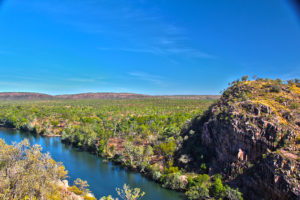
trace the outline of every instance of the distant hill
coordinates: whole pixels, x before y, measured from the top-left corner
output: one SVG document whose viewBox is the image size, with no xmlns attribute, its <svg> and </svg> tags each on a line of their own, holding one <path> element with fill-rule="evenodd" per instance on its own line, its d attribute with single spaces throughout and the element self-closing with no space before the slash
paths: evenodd
<svg viewBox="0 0 300 200">
<path fill-rule="evenodd" d="M 81 93 L 79 94 L 61 95 L 54 96 L 57 98 L 64 99 L 112 99 L 116 98 L 125 99 L 144 98 L 150 97 L 148 95 L 129 93 Z"/>
<path fill-rule="evenodd" d="M 82 93 L 78 94 L 58 95 L 50 95 L 41 93 L 19 92 L 4 92 L 0 93 L 0 100 L 33 100 L 54 99 L 128 99 L 149 98 L 159 98 L 180 99 L 217 99 L 221 96 L 218 95 L 158 95 L 156 96 L 140 94 L 130 93 Z"/>
<path fill-rule="evenodd" d="M 27 100 L 44 99 L 52 99 L 53 97 L 53 96 L 45 94 L 39 93 L 21 92 L 2 92 L 4 93 L 0 93 L 0 100 Z"/>
<path fill-rule="evenodd" d="M 191 99 L 208 100 L 215 100 L 220 98 L 220 95 L 161 95 L 157 96 L 153 96 L 156 98 L 161 98 L 178 99 Z"/>
</svg>

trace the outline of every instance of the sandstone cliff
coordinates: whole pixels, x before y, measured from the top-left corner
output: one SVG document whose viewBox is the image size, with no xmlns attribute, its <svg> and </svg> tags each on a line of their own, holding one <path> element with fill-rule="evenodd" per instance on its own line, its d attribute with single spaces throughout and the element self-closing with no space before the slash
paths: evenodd
<svg viewBox="0 0 300 200">
<path fill-rule="evenodd" d="M 202 117 L 196 117 L 182 130 L 182 134 L 184 141 L 181 148 L 177 153 L 178 157 L 177 164 L 189 171 L 194 171 L 201 172 L 200 164 L 206 163 L 209 174 L 222 173 L 229 184 L 240 188 L 247 199 L 300 199 L 300 193 L 299 155 L 300 145 L 300 112 L 299 108 L 300 102 L 300 87 L 299 83 L 291 82 L 284 84 L 279 80 L 259 80 L 257 81 L 248 81 L 236 82 L 224 92 L 219 101 Z M 186 164 L 181 162 L 184 155 Z"/>
</svg>

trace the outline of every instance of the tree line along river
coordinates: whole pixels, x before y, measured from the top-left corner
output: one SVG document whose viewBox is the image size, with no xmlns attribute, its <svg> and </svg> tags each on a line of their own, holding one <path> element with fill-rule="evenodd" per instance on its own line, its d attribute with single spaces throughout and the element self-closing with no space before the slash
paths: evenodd
<svg viewBox="0 0 300 200">
<path fill-rule="evenodd" d="M 49 152 L 54 160 L 63 163 L 68 171 L 69 181 L 71 182 L 77 178 L 80 178 L 88 181 L 89 187 L 92 192 L 98 199 L 103 196 L 111 195 L 117 197 L 115 189 L 117 187 L 121 188 L 125 182 L 132 187 L 138 187 L 147 194 L 142 199 L 149 200 L 178 200 L 183 199 L 183 194 L 162 188 L 160 185 L 144 177 L 138 173 L 127 170 L 121 167 L 105 161 L 103 159 L 89 153 L 73 147 L 67 144 L 62 143 L 60 137 L 44 137 L 37 135 L 12 129 L 0 128 L 0 138 L 4 139 L 7 144 L 11 144 L 14 142 L 20 142 L 25 139 L 28 139 L 31 145 L 37 144 L 42 147 L 44 153 Z"/>
</svg>

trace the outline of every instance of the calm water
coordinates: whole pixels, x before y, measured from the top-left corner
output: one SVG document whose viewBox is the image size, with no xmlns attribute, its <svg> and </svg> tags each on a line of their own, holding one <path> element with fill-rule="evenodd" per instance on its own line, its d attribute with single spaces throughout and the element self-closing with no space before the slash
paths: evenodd
<svg viewBox="0 0 300 200">
<path fill-rule="evenodd" d="M 0 138 L 4 139 L 9 145 L 13 142 L 19 142 L 27 138 L 31 144 L 39 144 L 43 148 L 43 152 L 49 152 L 55 160 L 64 164 L 69 173 L 69 181 L 72 181 L 77 178 L 80 178 L 88 181 L 91 190 L 98 199 L 103 196 L 111 194 L 113 197 L 117 197 L 115 190 L 116 187 L 122 187 L 125 182 L 132 187 L 138 187 L 147 193 L 146 194 L 143 199 L 148 200 L 176 200 L 183 199 L 180 193 L 164 189 L 158 184 L 149 180 L 137 173 L 131 172 L 124 169 L 109 162 L 105 162 L 100 158 L 96 156 L 65 144 L 61 143 L 60 138 L 51 138 L 38 136 L 23 132 L 9 129 L 0 128 Z"/>
</svg>

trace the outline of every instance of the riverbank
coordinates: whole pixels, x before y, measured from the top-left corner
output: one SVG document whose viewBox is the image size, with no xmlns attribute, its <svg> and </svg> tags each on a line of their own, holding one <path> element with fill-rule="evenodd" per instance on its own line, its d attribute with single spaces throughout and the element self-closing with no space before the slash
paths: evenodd
<svg viewBox="0 0 300 200">
<path fill-rule="evenodd" d="M 171 190 L 184 194 L 187 190 L 188 181 L 187 179 L 188 175 L 180 172 L 180 170 L 172 164 L 167 168 L 165 166 L 166 164 L 163 157 L 157 160 L 157 155 L 153 154 L 149 155 L 150 159 L 148 162 L 153 164 L 144 165 L 142 162 L 137 162 L 135 166 L 131 163 L 133 162 L 129 162 L 130 158 L 124 154 L 125 149 L 124 145 L 125 141 L 118 144 L 119 146 L 113 144 L 107 143 L 105 148 L 101 151 L 96 147 L 97 143 L 96 142 L 94 147 L 89 147 L 84 145 L 80 146 L 75 142 L 71 142 L 68 138 L 64 138 L 63 136 L 52 133 L 49 131 L 38 131 L 39 129 L 34 126 L 28 126 L 28 125 L 17 127 L 13 127 L 9 124 L 2 123 L 2 127 L 11 129 L 16 130 L 25 131 L 31 134 L 38 135 L 45 137 L 59 137 L 63 143 L 77 148 L 81 150 L 98 156 L 124 168 L 125 169 L 132 172 L 138 173 L 147 178 L 148 180 L 153 181 L 158 184 L 162 187 Z M 115 149 L 119 149 L 120 151 L 112 151 L 110 147 L 112 147 Z M 171 172 L 169 176 L 169 172 L 165 173 L 165 171 L 170 169 L 171 167 Z M 132 144 L 133 145 L 141 146 L 140 141 L 139 144 L 134 144 L 134 140 Z M 154 162 L 150 160 L 155 160 Z"/>
<path fill-rule="evenodd" d="M 176 177 L 170 177 L 171 181 L 175 182 L 174 186 L 168 185 L 164 185 L 163 178 L 164 175 L 162 171 L 165 170 L 164 165 L 155 165 L 156 163 L 152 162 L 155 166 L 155 168 L 152 168 L 151 165 L 144 166 L 140 165 L 131 165 L 122 153 L 114 153 L 113 155 L 109 152 L 105 153 L 103 152 L 95 151 L 95 148 L 89 148 L 85 146 L 79 146 L 75 144 L 77 143 L 72 143 L 67 139 L 63 139 L 62 137 L 62 142 L 69 145 L 73 146 L 89 153 L 96 155 L 125 169 L 125 170 L 133 172 L 138 173 L 145 177 L 149 180 L 154 182 L 160 185 L 161 187 L 184 194 L 187 190 L 188 181 L 187 180 L 188 174 L 182 174 Z M 179 171 L 178 167 L 173 167 L 171 174 L 172 173 L 180 172 Z M 115 145 L 114 148 L 118 148 Z M 154 158 L 157 155 L 153 155 Z M 109 146 L 113 146 L 111 145 L 106 145 Z"/>
<path fill-rule="evenodd" d="M 15 129 L 10 129 L 0 128 L 0 138 L 4 138 L 7 143 L 11 144 L 14 142 L 19 142 L 27 138 L 31 144 L 39 144 L 43 149 L 43 153 L 49 152 L 55 161 L 64 163 L 69 173 L 68 181 L 71 183 L 75 180 L 73 177 L 79 177 L 84 180 L 87 180 L 91 190 L 97 198 L 104 196 L 112 195 L 116 194 L 115 187 L 122 187 L 125 182 L 132 187 L 137 187 L 146 192 L 145 199 L 166 200 L 164 199 L 183 200 L 183 194 L 170 190 L 164 189 L 158 184 L 148 179 L 140 174 L 119 165 L 116 165 L 111 162 L 104 162 L 102 158 L 94 154 L 74 148 L 71 145 L 61 142 L 61 138 L 53 137 L 50 138 L 27 132 L 19 131 Z"/>
<path fill-rule="evenodd" d="M 184 193 L 187 189 L 188 182 L 187 179 L 187 175 L 185 174 L 178 173 L 176 177 L 172 176 L 168 177 L 170 184 L 164 184 L 163 178 L 165 169 L 164 166 L 165 164 L 163 160 L 159 161 L 161 162 L 159 166 L 158 165 L 154 168 L 149 164 L 146 166 L 138 165 L 132 165 L 128 160 L 130 159 L 126 157 L 121 153 L 122 151 L 112 153 L 108 148 L 113 146 L 114 149 L 126 149 L 123 145 L 124 141 L 120 144 L 121 148 L 109 143 L 106 146 L 106 150 L 102 151 L 99 151 L 96 146 L 94 148 L 88 147 L 84 145 L 80 146 L 75 142 L 71 142 L 68 138 L 65 138 L 60 135 L 58 135 L 49 131 L 40 131 L 35 127 L 33 125 L 31 129 L 26 126 L 14 127 L 10 124 L 1 123 L 0 127 L 29 132 L 30 134 L 39 135 L 45 137 L 59 137 L 63 143 L 73 146 L 87 152 L 98 156 L 124 168 L 124 169 L 141 174 L 142 175 L 151 181 L 153 181 L 165 188 L 171 190 Z M 177 167 L 173 167 L 173 173 L 179 172 L 179 169 Z M 158 156 L 155 155 L 151 155 L 154 159 Z M 156 164 L 155 161 L 151 163 Z"/>
<path fill-rule="evenodd" d="M 32 130 L 21 128 L 12 127 L 9 125 L 1 124 L 0 128 L 1 127 L 6 128 L 14 130 L 18 130 L 27 132 L 31 134 L 38 135 L 51 138 L 52 137 L 59 137 L 63 143 L 77 148 L 88 153 L 96 155 L 113 163 L 120 166 L 129 171 L 141 174 L 141 175 L 167 189 L 183 193 L 183 195 L 186 190 L 186 187 L 188 183 L 187 179 L 187 175 L 180 175 L 176 181 L 178 182 L 176 186 L 172 188 L 165 185 L 165 187 L 164 187 L 162 179 L 161 180 L 162 175 L 157 174 L 156 172 L 165 169 L 160 166 L 160 167 L 156 169 L 152 169 L 148 166 L 144 167 L 139 165 L 135 166 L 129 164 L 122 154 L 117 154 L 117 153 L 112 156 L 111 154 L 102 152 L 96 151 L 96 148 L 89 148 L 85 146 L 79 146 L 75 143 L 71 142 L 67 139 L 62 138 L 61 135 L 58 135 L 47 132 L 49 133 L 47 135 L 42 132 L 38 133 L 34 127 Z"/>
</svg>

